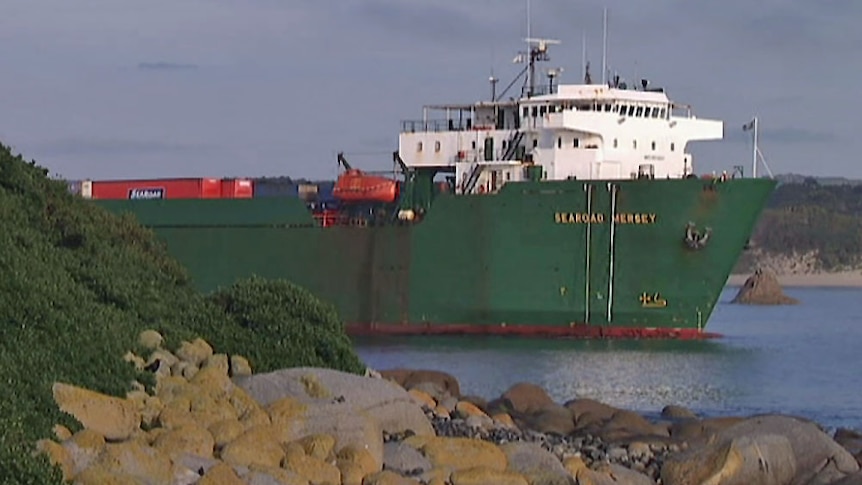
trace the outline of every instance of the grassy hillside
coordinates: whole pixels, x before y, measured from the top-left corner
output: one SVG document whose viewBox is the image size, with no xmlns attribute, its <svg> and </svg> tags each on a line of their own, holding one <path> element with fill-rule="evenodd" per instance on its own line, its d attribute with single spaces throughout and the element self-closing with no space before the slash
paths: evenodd
<svg viewBox="0 0 862 485">
<path fill-rule="evenodd" d="M 747 253 L 740 259 L 735 272 L 748 273 L 767 258 L 793 258 L 806 253 L 814 255 L 816 269 L 822 271 L 832 271 L 862 266 L 862 185 L 853 183 L 821 183 L 811 177 L 800 182 L 782 183 L 773 194 L 752 235 L 752 243 L 756 251 Z"/>
<path fill-rule="evenodd" d="M 51 383 L 59 380 L 122 397 L 137 377 L 132 366 L 122 361 L 123 354 L 134 347 L 139 332 L 150 327 L 161 332 L 173 349 L 182 341 L 201 336 L 223 352 L 247 355 L 256 372 L 306 364 L 360 372 L 364 370 L 331 305 L 319 301 L 309 293 L 285 281 L 247 280 L 209 297 L 194 291 L 184 268 L 170 258 L 151 232 L 138 226 L 133 219 L 117 217 L 69 193 L 64 182 L 49 180 L 46 170 L 11 153 L 8 148 L 0 144 L 0 366 L 4 375 L 4 398 L 0 402 L 0 483 L 26 484 L 58 483 L 60 476 L 51 472 L 43 459 L 30 456 L 37 439 L 49 437 L 54 423 L 63 423 L 75 431 L 79 426 L 57 410 L 51 398 Z"/>
</svg>

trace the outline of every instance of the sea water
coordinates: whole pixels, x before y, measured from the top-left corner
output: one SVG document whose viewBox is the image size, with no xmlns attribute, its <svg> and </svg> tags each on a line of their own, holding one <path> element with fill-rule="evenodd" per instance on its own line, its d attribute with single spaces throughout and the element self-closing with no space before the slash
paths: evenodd
<svg viewBox="0 0 862 485">
<path fill-rule="evenodd" d="M 666 404 L 679 404 L 704 415 L 715 416 L 779 412 L 810 418 L 830 428 L 841 426 L 862 430 L 862 289 L 834 288 L 785 288 L 785 293 L 800 300 L 799 305 L 775 306 L 751 306 L 730 304 L 738 289 L 730 286 L 724 290 L 707 328 L 724 336 L 719 339 L 707 341 L 591 341 L 564 339 L 519 339 L 508 337 L 425 337 L 356 339 L 356 348 L 361 358 L 372 368 L 387 369 L 396 367 L 434 369 L 452 373 L 460 382 L 462 393 L 493 399 L 517 382 L 532 382 L 544 388 L 560 403 L 576 397 L 587 397 L 648 415 L 657 415 Z"/>
</svg>

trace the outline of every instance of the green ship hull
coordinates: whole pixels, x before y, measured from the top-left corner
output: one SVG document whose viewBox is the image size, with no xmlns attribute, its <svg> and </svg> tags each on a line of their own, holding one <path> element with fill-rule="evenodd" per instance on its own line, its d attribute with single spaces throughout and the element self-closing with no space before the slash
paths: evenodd
<svg viewBox="0 0 862 485">
<path fill-rule="evenodd" d="M 497 193 L 478 195 L 436 194 L 420 223 L 321 227 L 299 198 L 139 200 L 99 200 L 93 202 L 115 212 L 130 212 L 166 242 L 169 252 L 188 268 L 197 287 L 208 292 L 250 275 L 291 280 L 335 305 L 351 334 L 418 334 L 441 333 L 555 335 L 587 337 L 637 337 L 692 338 L 711 336 L 705 329 L 711 313 L 769 195 L 776 185 L 774 180 L 737 178 L 725 179 L 689 179 L 529 181 L 506 183 Z"/>
</svg>

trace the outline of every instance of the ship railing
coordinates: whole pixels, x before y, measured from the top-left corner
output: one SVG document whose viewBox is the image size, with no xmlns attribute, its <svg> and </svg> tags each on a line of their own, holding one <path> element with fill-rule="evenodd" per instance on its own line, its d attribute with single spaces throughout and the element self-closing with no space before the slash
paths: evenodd
<svg viewBox="0 0 862 485">
<path fill-rule="evenodd" d="M 431 132 L 466 131 L 492 130 L 496 127 L 492 125 L 477 125 L 473 123 L 471 119 L 462 120 L 444 119 L 437 119 L 433 120 L 402 120 L 401 125 L 401 133 Z"/>
</svg>

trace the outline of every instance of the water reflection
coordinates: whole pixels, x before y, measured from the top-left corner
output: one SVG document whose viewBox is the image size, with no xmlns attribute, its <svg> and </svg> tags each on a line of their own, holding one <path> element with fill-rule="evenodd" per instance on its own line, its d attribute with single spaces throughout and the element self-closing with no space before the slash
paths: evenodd
<svg viewBox="0 0 862 485">
<path fill-rule="evenodd" d="M 862 326 L 862 290 L 810 289 L 786 289 L 788 294 L 801 300 L 800 306 L 756 307 L 727 304 L 736 291 L 727 289 L 714 313 L 709 329 L 725 336 L 721 339 L 702 341 L 611 340 L 541 339 L 502 337 L 444 337 L 364 338 L 355 340 L 357 352 L 372 367 L 382 369 L 399 367 L 436 369 L 448 372 L 459 378 L 463 392 L 489 398 L 495 397 L 517 382 L 533 382 L 547 389 L 552 398 L 560 402 L 576 397 L 586 397 L 651 414 L 668 404 L 680 404 L 705 414 L 748 414 L 762 412 L 785 412 L 809 417 L 828 425 L 862 427 L 862 373 L 858 372 Z"/>
</svg>

